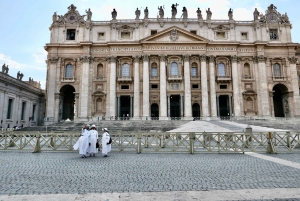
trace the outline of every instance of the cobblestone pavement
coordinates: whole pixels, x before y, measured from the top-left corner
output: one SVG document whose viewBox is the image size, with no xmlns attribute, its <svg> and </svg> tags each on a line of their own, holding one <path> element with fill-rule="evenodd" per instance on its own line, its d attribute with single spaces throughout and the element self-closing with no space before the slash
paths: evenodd
<svg viewBox="0 0 300 201">
<path fill-rule="evenodd" d="M 53 194 L 83 194 L 90 193 L 155 192 L 186 191 L 202 191 L 225 190 L 254 189 L 295 188 L 300 188 L 300 170 L 254 157 L 242 154 L 168 154 L 158 153 L 140 154 L 132 153 L 112 152 L 109 157 L 105 158 L 99 156 L 84 159 L 80 158 L 78 153 L 74 152 L 50 152 L 34 153 L 14 151 L 0 151 L 0 195 L 7 195 Z"/>
</svg>

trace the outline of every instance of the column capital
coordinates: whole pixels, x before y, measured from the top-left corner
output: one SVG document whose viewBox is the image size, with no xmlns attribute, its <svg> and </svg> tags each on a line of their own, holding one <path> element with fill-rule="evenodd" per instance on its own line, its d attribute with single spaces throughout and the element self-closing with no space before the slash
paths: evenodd
<svg viewBox="0 0 300 201">
<path fill-rule="evenodd" d="M 210 63 L 214 63 L 216 58 L 215 56 L 211 55 L 209 57 L 208 55 L 209 61 Z"/>
<path fill-rule="evenodd" d="M 186 54 L 182 56 L 184 61 L 185 62 L 189 62 L 190 60 L 190 55 Z"/>
<path fill-rule="evenodd" d="M 52 57 L 48 59 L 50 62 L 51 63 L 57 63 L 59 59 L 58 57 Z"/>
<path fill-rule="evenodd" d="M 136 55 L 131 58 L 133 58 L 135 63 L 138 63 L 141 57 L 142 56 Z"/>
<path fill-rule="evenodd" d="M 144 54 L 143 56 L 142 54 L 143 61 L 148 61 L 149 62 L 150 55 Z"/>
<path fill-rule="evenodd" d="M 239 57 L 235 55 L 231 56 L 231 62 L 233 63 L 240 62 L 240 57 Z"/>
<path fill-rule="evenodd" d="M 291 65 L 292 64 L 296 64 L 297 60 L 297 58 L 295 57 L 292 57 L 288 58 L 288 59 Z"/>
<path fill-rule="evenodd" d="M 111 56 L 107 56 L 106 59 L 109 63 L 114 62 L 116 62 L 117 58 L 117 57 L 110 55 Z"/>
<path fill-rule="evenodd" d="M 253 61 L 256 63 L 262 62 L 266 62 L 267 61 L 267 57 L 266 57 L 262 55 L 258 56 L 254 56 L 253 58 Z"/>
<path fill-rule="evenodd" d="M 161 61 L 165 61 L 167 56 L 163 54 L 159 55 L 160 62 Z"/>
<path fill-rule="evenodd" d="M 207 57 L 207 56 L 203 54 L 204 55 L 199 55 L 201 62 L 204 61 L 206 61 Z"/>
<path fill-rule="evenodd" d="M 84 63 L 92 63 L 94 61 L 94 57 L 93 57 L 89 55 L 84 55 L 86 56 L 81 56 L 80 59 L 81 62 Z"/>
</svg>

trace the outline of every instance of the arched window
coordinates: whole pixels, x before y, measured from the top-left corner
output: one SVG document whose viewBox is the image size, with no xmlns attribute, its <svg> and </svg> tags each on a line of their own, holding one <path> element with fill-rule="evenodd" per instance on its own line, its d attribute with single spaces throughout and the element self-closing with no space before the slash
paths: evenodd
<svg viewBox="0 0 300 201">
<path fill-rule="evenodd" d="M 151 77 L 157 77 L 158 76 L 158 72 L 157 65 L 156 63 L 152 63 L 151 66 Z"/>
<path fill-rule="evenodd" d="M 275 78 L 276 77 L 281 77 L 281 68 L 279 64 L 277 63 L 276 62 L 273 66 L 273 70 Z"/>
<path fill-rule="evenodd" d="M 72 78 L 73 76 L 73 66 L 71 64 L 67 64 L 65 72 L 65 77 L 68 78 Z"/>
<path fill-rule="evenodd" d="M 170 75 L 173 76 L 178 76 L 178 64 L 176 62 L 172 62 L 171 64 L 171 68 Z"/>
<path fill-rule="evenodd" d="M 101 64 L 100 63 L 97 67 L 97 76 L 98 78 L 103 77 L 103 65 Z"/>
<path fill-rule="evenodd" d="M 244 76 L 247 80 L 247 78 L 251 78 L 250 67 L 251 66 L 247 63 L 245 63 L 244 66 Z"/>
<path fill-rule="evenodd" d="M 219 63 L 218 66 L 218 76 L 226 76 L 226 72 L 224 63 Z"/>
<path fill-rule="evenodd" d="M 122 69 L 121 76 L 128 77 L 130 76 L 130 68 L 129 64 L 126 63 L 122 65 Z"/>
<path fill-rule="evenodd" d="M 195 63 L 192 63 L 191 72 L 191 76 L 193 77 L 197 77 L 197 63 L 193 62 Z"/>
</svg>

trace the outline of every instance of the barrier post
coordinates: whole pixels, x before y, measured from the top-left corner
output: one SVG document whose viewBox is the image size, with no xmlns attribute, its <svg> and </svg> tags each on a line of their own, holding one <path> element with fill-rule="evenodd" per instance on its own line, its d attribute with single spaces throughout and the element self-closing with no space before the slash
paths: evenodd
<svg viewBox="0 0 300 201">
<path fill-rule="evenodd" d="M 190 142 L 190 154 L 194 154 L 194 147 L 195 133 L 191 133 L 189 134 Z"/>
<path fill-rule="evenodd" d="M 41 136 L 39 132 L 37 132 L 36 137 L 36 143 L 33 153 L 37 153 L 41 151 L 40 142 L 40 138 Z"/>
<path fill-rule="evenodd" d="M 139 132 L 137 135 L 137 152 L 138 154 L 141 153 L 141 135 Z"/>
</svg>

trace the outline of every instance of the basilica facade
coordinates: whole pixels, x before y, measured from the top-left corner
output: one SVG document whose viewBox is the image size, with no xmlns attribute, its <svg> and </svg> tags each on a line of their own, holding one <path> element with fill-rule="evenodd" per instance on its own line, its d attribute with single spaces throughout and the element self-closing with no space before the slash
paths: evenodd
<svg viewBox="0 0 300 201">
<path fill-rule="evenodd" d="M 64 15 L 53 14 L 53 22 L 50 27 L 51 35 L 50 43 L 46 44 L 45 48 L 48 53 L 47 64 L 46 108 L 46 117 L 59 121 L 68 119 L 81 121 L 94 120 L 98 118 L 126 118 L 139 120 L 152 119 L 166 120 L 174 118 L 187 120 L 210 117 L 214 118 L 230 116 L 239 117 L 246 117 L 250 116 L 267 118 L 278 117 L 296 117 L 300 115 L 299 100 L 299 84 L 298 80 L 296 51 L 298 43 L 292 43 L 291 32 L 292 26 L 287 14 L 281 14 L 272 3 L 262 15 L 256 8 L 253 12 L 253 18 L 248 21 L 240 21 L 234 18 L 234 13 L 231 8 L 228 12 L 228 18 L 223 20 L 213 20 L 213 10 L 208 9 L 205 14 L 199 8 L 189 12 L 197 12 L 197 18 L 188 18 L 188 8 L 183 8 L 181 18 L 177 12 L 177 5 L 172 5 L 172 16 L 165 16 L 163 7 L 158 7 L 159 15 L 155 18 L 149 18 L 147 6 L 143 11 L 137 9 L 133 12 L 133 20 L 123 20 L 117 18 L 117 8 L 111 12 L 112 17 L 110 21 L 92 21 L 92 9 L 87 9 L 85 15 L 80 14 L 72 3 Z"/>
</svg>

